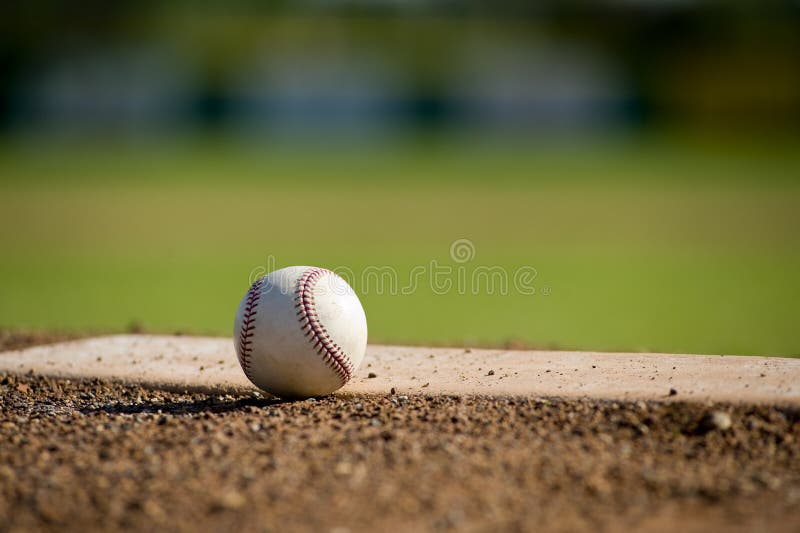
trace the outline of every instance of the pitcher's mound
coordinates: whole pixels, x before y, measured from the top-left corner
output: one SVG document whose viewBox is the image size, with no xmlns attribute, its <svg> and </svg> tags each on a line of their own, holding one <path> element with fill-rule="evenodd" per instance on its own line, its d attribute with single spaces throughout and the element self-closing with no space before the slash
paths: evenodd
<svg viewBox="0 0 800 533">
<path fill-rule="evenodd" d="M 570 398 L 623 399 L 667 399 L 756 403 L 800 404 L 800 360 L 762 357 L 619 353 L 482 350 L 475 349 L 386 346 L 370 346 L 359 373 L 341 392 L 387 394 L 393 388 L 399 393 L 557 396 Z M 213 392 L 255 390 L 239 368 L 231 339 L 220 338 L 141 335 L 120 335 L 87 339 L 0 353 L 0 371 L 72 378 L 108 378 L 158 388 Z"/>
</svg>

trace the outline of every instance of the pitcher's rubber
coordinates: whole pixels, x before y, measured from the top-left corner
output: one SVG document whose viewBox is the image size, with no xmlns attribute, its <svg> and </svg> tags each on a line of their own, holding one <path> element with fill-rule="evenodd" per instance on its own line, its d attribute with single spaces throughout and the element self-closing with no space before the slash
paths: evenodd
<svg viewBox="0 0 800 533">
<path fill-rule="evenodd" d="M 355 377 L 340 392 L 376 394 L 387 394 L 393 388 L 399 393 L 550 397 L 643 400 L 666 399 L 744 403 L 800 404 L 800 359 L 734 356 L 498 350 L 388 346 L 370 346 L 364 362 Z M 0 353 L 0 371 L 70 378 L 104 378 L 136 383 L 155 388 L 212 392 L 255 390 L 239 367 L 231 339 L 222 338 L 142 335 L 119 335 L 87 339 Z"/>
</svg>

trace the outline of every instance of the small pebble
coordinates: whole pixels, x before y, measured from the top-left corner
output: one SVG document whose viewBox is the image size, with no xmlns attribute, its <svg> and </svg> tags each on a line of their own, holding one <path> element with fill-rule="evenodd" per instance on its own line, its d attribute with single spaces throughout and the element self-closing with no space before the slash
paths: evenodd
<svg viewBox="0 0 800 533">
<path fill-rule="evenodd" d="M 234 510 L 241 509 L 246 504 L 246 500 L 243 495 L 236 491 L 229 491 L 225 493 L 218 499 L 217 504 L 218 508 L 230 510 Z"/>
<path fill-rule="evenodd" d="M 697 425 L 696 432 L 700 434 L 704 434 L 713 431 L 724 431 L 728 429 L 732 426 L 732 421 L 730 415 L 726 412 L 717 410 L 709 413 L 706 413 Z"/>
</svg>

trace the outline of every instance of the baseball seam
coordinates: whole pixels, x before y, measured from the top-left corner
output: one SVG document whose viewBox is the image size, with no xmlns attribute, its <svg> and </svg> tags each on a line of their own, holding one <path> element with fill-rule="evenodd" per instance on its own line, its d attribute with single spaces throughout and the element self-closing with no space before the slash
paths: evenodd
<svg viewBox="0 0 800 533">
<path fill-rule="evenodd" d="M 251 366 L 250 357 L 253 347 L 253 339 L 257 312 L 257 308 L 261 295 L 260 289 L 264 282 L 263 276 L 253 283 L 248 291 L 242 318 L 242 322 L 239 335 L 239 343 L 238 358 L 241 366 L 246 376 L 253 381 L 250 374 Z"/>
<path fill-rule="evenodd" d="M 350 359 L 340 346 L 333 341 L 326 329 L 317 316 L 316 307 L 313 290 L 318 281 L 326 274 L 334 275 L 336 274 L 326 269 L 316 268 L 310 268 L 299 278 L 295 292 L 295 305 L 301 328 L 317 353 L 322 356 L 323 361 L 341 378 L 343 384 L 347 383 L 352 377 L 355 370 Z"/>
</svg>

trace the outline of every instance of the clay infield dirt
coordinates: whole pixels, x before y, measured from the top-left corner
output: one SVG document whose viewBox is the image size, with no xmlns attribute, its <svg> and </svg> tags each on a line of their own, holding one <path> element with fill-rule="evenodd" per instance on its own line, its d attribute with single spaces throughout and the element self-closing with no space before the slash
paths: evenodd
<svg viewBox="0 0 800 533">
<path fill-rule="evenodd" d="M 462 530 L 466 531 L 617 530 L 664 531 L 800 531 L 800 411 L 794 389 L 797 366 L 777 360 L 746 380 L 767 380 L 778 401 L 768 401 L 769 394 L 721 401 L 692 395 L 626 399 L 527 393 L 489 395 L 434 393 L 435 376 L 425 375 L 416 389 L 360 391 L 358 387 L 329 397 L 289 403 L 267 398 L 247 388 L 185 392 L 112 379 L 48 377 L 48 366 L 0 372 L 0 531 L 128 529 L 136 530 L 375 531 Z M 0 334 L 0 351 L 62 338 L 39 334 L 24 338 Z M 393 359 L 376 353 L 373 374 L 384 372 Z M 665 369 L 656 379 L 652 380 L 670 384 Z"/>
</svg>

